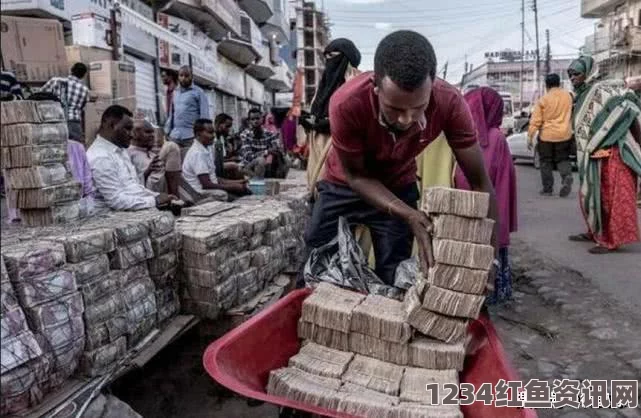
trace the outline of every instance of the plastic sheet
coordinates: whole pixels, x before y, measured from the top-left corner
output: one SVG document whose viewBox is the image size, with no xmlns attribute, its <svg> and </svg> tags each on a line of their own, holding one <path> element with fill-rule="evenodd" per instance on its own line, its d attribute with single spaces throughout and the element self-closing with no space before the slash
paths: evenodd
<svg viewBox="0 0 641 418">
<path fill-rule="evenodd" d="M 411 288 L 416 282 L 417 277 L 419 273 L 418 264 L 416 259 L 417 258 L 413 257 L 408 259 L 401 262 L 398 266 L 395 273 L 395 279 L 394 286 L 401 289 L 407 290 Z"/>
<path fill-rule="evenodd" d="M 402 300 L 403 290 L 385 284 L 369 266 L 361 249 L 350 230 L 347 220 L 341 216 L 339 220 L 338 233 L 337 237 L 327 244 L 312 251 L 304 267 L 304 278 L 306 283 L 310 284 L 314 283 L 325 282 L 362 292 L 376 294 Z"/>
</svg>

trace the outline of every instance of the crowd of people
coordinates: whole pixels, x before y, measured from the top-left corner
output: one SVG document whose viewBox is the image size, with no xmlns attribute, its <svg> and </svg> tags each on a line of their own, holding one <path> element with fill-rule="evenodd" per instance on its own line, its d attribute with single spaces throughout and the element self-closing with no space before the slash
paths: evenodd
<svg viewBox="0 0 641 418">
<path fill-rule="evenodd" d="M 184 66 L 176 75 L 166 70 L 162 76 L 168 91 L 166 104 L 167 116 L 165 126 L 161 129 L 145 119 L 136 117 L 131 109 L 118 105 L 109 106 L 102 115 L 96 137 L 85 141 L 80 116 L 90 98 L 89 90 L 81 80 L 87 75 L 87 67 L 82 63 L 73 64 L 69 77 L 54 77 L 38 92 L 30 96 L 30 100 L 55 100 L 61 103 L 67 117 L 68 133 L 68 163 L 74 179 L 82 184 L 83 195 L 81 202 L 85 214 L 105 210 L 136 210 L 154 207 L 164 207 L 179 200 L 188 205 L 214 200 L 228 201 L 251 193 L 248 180 L 269 177 L 286 178 L 289 164 L 279 130 L 266 122 L 268 116 L 259 108 L 251 109 L 247 117 L 248 123 L 232 136 L 233 118 L 226 114 L 210 115 L 207 99 L 202 90 L 194 84 L 191 69 Z M 20 85 L 10 73 L 2 72 L 2 100 L 20 100 L 24 98 Z M 9 207 L 9 221 L 15 223 L 21 221 L 19 211 Z"/>
<path fill-rule="evenodd" d="M 130 110 L 116 104 L 104 111 L 97 136 L 84 155 L 78 118 L 89 96 L 81 82 L 87 71 L 81 63 L 73 66 L 69 78 L 52 80 L 43 88 L 61 100 L 68 116 L 70 165 L 75 178 L 82 183 L 85 197 L 93 199 L 97 209 L 130 210 L 165 206 L 178 199 L 194 205 L 211 199 L 228 200 L 251 193 L 248 179 L 287 176 L 292 155 L 302 155 L 307 163 L 307 179 L 313 203 L 311 220 L 305 237 L 306 253 L 329 242 L 336 236 L 339 217 L 345 217 L 356 229 L 357 238 L 381 280 L 392 285 L 397 264 L 415 254 L 424 270 L 433 264 L 430 235 L 432 226 L 426 214 L 416 209 L 423 189 L 432 186 L 446 186 L 485 192 L 491 194 L 490 217 L 496 221 L 493 243 L 496 249 L 495 280 L 490 280 L 490 304 L 511 299 L 510 234 L 518 229 L 516 174 L 509 147 L 501 128 L 504 104 L 499 93 L 486 86 L 461 94 L 458 89 L 436 76 L 436 54 L 429 41 L 417 32 L 405 30 L 388 34 L 376 49 L 373 72 L 359 72 L 360 52 L 348 39 L 336 39 L 325 48 L 326 67 L 309 112 L 301 112 L 296 102 L 288 111 L 266 114 L 260 108 L 251 109 L 236 134 L 232 135 L 233 117 L 223 113 L 211 117 L 207 96 L 194 82 L 190 67 L 182 67 L 178 73 L 163 71 L 162 78 L 167 90 L 165 105 L 167 116 L 162 136 L 150 122 L 135 118 Z M 574 87 L 574 95 L 562 88 L 558 74 L 546 76 L 547 93 L 537 102 L 529 118 L 528 142 L 537 146 L 541 159 L 542 195 L 553 195 L 555 165 L 561 176 L 560 196 L 569 196 L 574 182 L 569 154 L 577 148 L 580 204 L 588 232 L 571 236 L 570 240 L 596 242 L 591 253 L 606 253 L 639 239 L 636 199 L 637 178 L 641 175 L 640 98 L 615 81 L 600 81 L 592 58 L 580 57 L 567 70 Z M 11 79 L 3 73 L 3 94 L 22 98 Z"/>
</svg>

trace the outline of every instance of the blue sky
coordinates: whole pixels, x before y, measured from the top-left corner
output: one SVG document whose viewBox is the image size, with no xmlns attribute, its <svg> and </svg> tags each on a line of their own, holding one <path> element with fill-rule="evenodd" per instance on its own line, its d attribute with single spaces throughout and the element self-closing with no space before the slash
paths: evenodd
<svg viewBox="0 0 641 418">
<path fill-rule="evenodd" d="M 458 82 L 463 74 L 466 53 L 468 62 L 477 66 L 484 62 L 484 52 L 501 50 L 506 48 L 521 50 L 521 0 L 317 0 L 317 6 L 325 8 L 332 25 L 332 38 L 345 37 L 354 41 L 363 55 L 361 69 L 372 69 L 376 44 L 389 32 L 400 29 L 411 29 L 421 32 L 432 42 L 437 54 L 439 72 L 445 62 L 449 61 L 447 79 L 451 82 Z M 545 44 L 545 30 L 549 28 L 552 55 L 560 57 L 576 56 L 586 37 L 593 33 L 596 20 L 580 18 L 580 0 L 538 0 L 541 51 Z M 526 0 L 525 38 L 526 50 L 535 50 L 535 34 L 534 15 L 531 9 L 532 0 Z"/>
</svg>

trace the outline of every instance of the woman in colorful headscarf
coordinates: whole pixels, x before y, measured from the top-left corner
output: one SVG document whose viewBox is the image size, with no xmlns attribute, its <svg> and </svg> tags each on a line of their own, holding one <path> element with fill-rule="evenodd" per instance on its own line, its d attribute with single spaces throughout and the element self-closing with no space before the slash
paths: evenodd
<svg viewBox="0 0 641 418">
<path fill-rule="evenodd" d="M 331 42 L 326 48 L 324 52 L 326 60 L 324 72 L 311 105 L 310 113 L 301 118 L 301 124 L 307 132 L 307 144 L 309 151 L 307 166 L 307 173 L 308 185 L 311 192 L 315 194 L 315 186 L 317 181 L 322 175 L 323 167 L 331 145 L 330 126 L 328 112 L 330 98 L 338 88 L 351 78 L 359 73 L 357 69 L 361 60 L 361 54 L 352 41 L 344 38 L 340 38 Z"/>
<path fill-rule="evenodd" d="M 641 101 L 635 93 L 625 87 L 622 80 L 610 80 L 598 81 L 598 71 L 592 58 L 583 56 L 571 63 L 568 73 L 575 90 L 575 102 L 573 116 L 580 184 L 579 196 L 581 209 L 587 225 L 588 232 L 568 237 L 573 241 L 589 241 L 597 244 L 588 251 L 594 254 L 603 254 L 617 249 L 624 244 L 640 241 L 636 197 L 637 177 L 641 175 Z"/>
<path fill-rule="evenodd" d="M 507 141 L 500 128 L 503 115 L 503 100 L 498 92 L 488 87 L 482 87 L 467 93 L 464 97 L 469 107 L 476 125 L 478 140 L 483 152 L 486 168 L 495 189 L 498 206 L 499 222 L 497 241 L 499 248 L 499 263 L 493 294 L 488 297 L 487 304 L 493 304 L 500 303 L 510 299 L 512 294 L 512 275 L 508 255 L 508 247 L 510 243 L 510 233 L 517 231 L 517 197 L 516 176 L 512 158 Z M 457 188 L 470 190 L 470 186 L 461 169 L 457 167 L 455 173 L 455 184 Z"/>
</svg>

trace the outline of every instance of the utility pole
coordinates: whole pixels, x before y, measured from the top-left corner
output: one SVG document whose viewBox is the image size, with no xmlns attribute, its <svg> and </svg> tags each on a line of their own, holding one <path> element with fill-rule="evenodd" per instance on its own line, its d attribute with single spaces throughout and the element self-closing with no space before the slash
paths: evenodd
<svg viewBox="0 0 641 418">
<path fill-rule="evenodd" d="M 444 66 L 443 75 L 443 79 L 446 80 L 447 76 L 448 67 L 448 63 L 447 60 Z"/>
<path fill-rule="evenodd" d="M 546 57 L 545 72 L 546 76 L 550 74 L 551 72 L 551 60 L 550 39 L 550 33 L 549 29 L 546 29 Z"/>
<path fill-rule="evenodd" d="M 519 99 L 519 104 L 520 110 L 524 109 L 523 108 L 523 83 L 524 65 L 525 43 L 525 0 L 522 0 L 521 11 L 522 18 L 521 23 L 521 60 L 519 86 L 520 90 Z"/>
<path fill-rule="evenodd" d="M 536 44 L 536 59 L 535 78 L 535 82 L 537 94 L 540 95 L 540 53 L 539 36 L 538 13 L 537 0 L 532 0 L 532 10 L 534 13 L 535 22 Z"/>
</svg>

